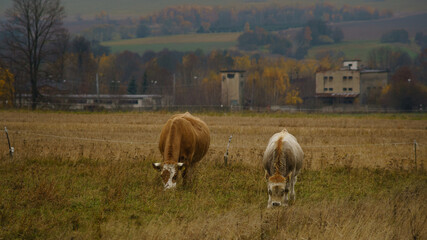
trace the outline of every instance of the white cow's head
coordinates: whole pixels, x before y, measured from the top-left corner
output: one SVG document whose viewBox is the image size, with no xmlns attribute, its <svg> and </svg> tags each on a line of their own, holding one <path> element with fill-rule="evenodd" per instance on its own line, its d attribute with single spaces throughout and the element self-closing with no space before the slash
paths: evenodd
<svg viewBox="0 0 427 240">
<path fill-rule="evenodd" d="M 288 201 L 289 186 L 288 181 L 289 183 L 291 176 L 292 172 L 286 177 L 284 177 L 280 174 L 276 172 L 273 176 L 269 176 L 269 175 L 266 170 L 266 175 L 268 191 L 268 208 L 282 206 L 286 206 Z"/>
<path fill-rule="evenodd" d="M 164 185 L 164 190 L 171 189 L 175 189 L 179 171 L 183 169 L 184 165 L 184 163 L 178 162 L 172 162 L 168 163 L 166 162 L 164 163 L 154 163 L 152 164 L 153 168 L 162 173 L 161 174 L 162 181 Z"/>
</svg>

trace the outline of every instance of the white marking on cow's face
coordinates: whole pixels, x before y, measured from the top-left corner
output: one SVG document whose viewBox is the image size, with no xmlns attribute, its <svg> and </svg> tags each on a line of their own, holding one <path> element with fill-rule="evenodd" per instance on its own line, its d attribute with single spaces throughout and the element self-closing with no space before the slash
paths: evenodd
<svg viewBox="0 0 427 240">
<path fill-rule="evenodd" d="M 153 163 L 153 168 L 160 172 L 161 172 L 161 178 L 164 185 L 164 190 L 176 188 L 176 184 L 178 176 L 179 170 L 183 169 L 184 163 L 179 162 L 177 163 Z"/>
<path fill-rule="evenodd" d="M 161 174 L 162 180 L 164 184 L 164 190 L 172 189 L 176 188 L 176 182 L 178 175 L 177 164 L 164 164 L 163 167 Z"/>
<path fill-rule="evenodd" d="M 287 200 L 288 190 L 286 187 L 286 182 L 287 181 L 278 183 L 268 181 L 268 197 L 269 195 L 268 204 L 268 208 L 279 206 L 286 206 L 287 204 Z"/>
</svg>

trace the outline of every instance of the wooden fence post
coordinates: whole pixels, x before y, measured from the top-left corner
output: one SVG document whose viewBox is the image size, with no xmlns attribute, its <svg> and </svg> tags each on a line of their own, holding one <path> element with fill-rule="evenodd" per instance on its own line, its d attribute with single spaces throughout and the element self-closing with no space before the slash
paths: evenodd
<svg viewBox="0 0 427 240">
<path fill-rule="evenodd" d="M 226 167 L 228 164 L 228 152 L 230 144 L 232 137 L 232 135 L 230 135 L 227 147 L 226 152 L 224 155 L 224 161 Z"/>
<path fill-rule="evenodd" d="M 12 147 L 11 146 L 9 137 L 8 132 L 6 127 L 5 126 L 5 131 L 8 142 L 9 150 L 10 158 L 13 159 L 14 148 Z"/>
</svg>

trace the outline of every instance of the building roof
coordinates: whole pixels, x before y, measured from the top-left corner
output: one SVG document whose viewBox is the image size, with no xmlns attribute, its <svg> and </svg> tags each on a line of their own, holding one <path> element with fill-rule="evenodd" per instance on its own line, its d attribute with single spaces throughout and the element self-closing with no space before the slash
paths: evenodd
<svg viewBox="0 0 427 240">
<path fill-rule="evenodd" d="M 317 92 L 316 97 L 327 97 L 344 98 L 354 98 L 360 95 L 358 94 L 360 93 L 318 93 Z"/>
<path fill-rule="evenodd" d="M 354 61 L 361 62 L 361 60 L 357 59 L 345 59 L 341 62 L 349 62 Z"/>
<path fill-rule="evenodd" d="M 359 71 L 362 73 L 377 73 L 387 72 L 389 71 L 385 70 L 371 69 L 366 69 Z"/>
</svg>

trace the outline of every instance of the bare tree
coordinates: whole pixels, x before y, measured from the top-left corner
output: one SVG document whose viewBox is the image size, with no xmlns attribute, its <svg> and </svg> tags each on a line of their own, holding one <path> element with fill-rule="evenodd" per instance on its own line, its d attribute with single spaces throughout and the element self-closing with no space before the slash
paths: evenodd
<svg viewBox="0 0 427 240">
<path fill-rule="evenodd" d="M 7 20 L 2 26 L 5 36 L 3 40 L 5 49 L 1 49 L 3 57 L 10 59 L 15 66 L 20 68 L 20 71 L 24 72 L 31 85 L 31 91 L 32 109 L 36 109 L 40 94 L 38 90 L 37 85 L 42 66 L 48 61 L 49 57 L 56 52 L 53 46 L 56 41 L 61 39 L 57 37 L 62 35 L 66 31 L 62 26 L 62 21 L 65 16 L 65 12 L 60 0 L 13 0 L 13 7 L 5 12 Z"/>
</svg>

